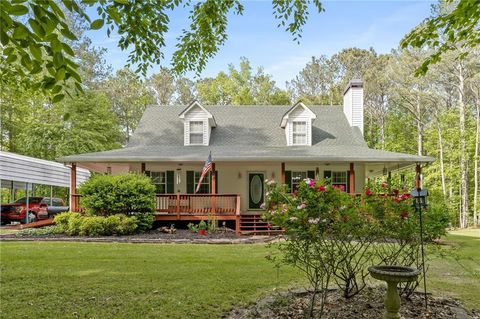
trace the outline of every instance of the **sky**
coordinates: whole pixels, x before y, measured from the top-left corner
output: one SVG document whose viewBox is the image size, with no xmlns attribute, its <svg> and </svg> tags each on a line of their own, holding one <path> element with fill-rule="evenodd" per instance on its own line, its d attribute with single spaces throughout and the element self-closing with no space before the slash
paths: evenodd
<svg viewBox="0 0 480 319">
<path fill-rule="evenodd" d="M 254 68 L 261 67 L 273 77 L 279 87 L 284 88 L 285 82 L 293 79 L 312 57 L 324 54 L 330 56 L 345 48 L 354 47 L 366 49 L 372 47 L 379 53 L 387 53 L 396 48 L 404 35 L 430 15 L 431 6 L 435 1 L 417 0 L 404 1 L 397 0 L 353 1 L 336 0 L 322 1 L 325 11 L 317 14 L 313 6 L 307 23 L 304 27 L 300 44 L 293 41 L 292 35 L 277 27 L 278 21 L 273 17 L 271 0 L 250 0 L 242 2 L 245 6 L 243 16 L 230 15 L 227 41 L 214 58 L 210 60 L 200 77 L 213 77 L 220 71 L 225 70 L 231 62 L 238 66 L 241 57 L 247 57 Z M 107 48 L 106 61 L 116 70 L 123 67 L 127 59 L 128 51 L 123 51 L 117 47 L 118 37 L 115 33 L 107 37 L 105 29 L 90 31 L 86 35 L 92 39 L 93 45 Z M 170 29 L 166 36 L 165 59 L 161 66 L 170 67 L 170 59 L 175 47 L 176 39 L 183 29 L 189 27 L 188 9 L 180 8 L 170 12 Z M 158 72 L 160 65 L 150 69 L 149 74 Z M 187 74 L 192 79 L 194 74 Z"/>
</svg>

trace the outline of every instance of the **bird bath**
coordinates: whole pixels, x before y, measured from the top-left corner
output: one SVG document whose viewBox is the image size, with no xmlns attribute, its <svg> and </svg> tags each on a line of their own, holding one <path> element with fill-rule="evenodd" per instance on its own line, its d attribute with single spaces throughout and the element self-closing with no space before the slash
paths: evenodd
<svg viewBox="0 0 480 319">
<path fill-rule="evenodd" d="M 387 290 L 384 302 L 385 308 L 384 319 L 397 319 L 401 318 L 399 312 L 401 300 L 398 293 L 397 284 L 403 282 L 411 282 L 416 281 L 420 272 L 419 270 L 410 267 L 398 266 L 370 266 L 368 269 L 373 278 L 387 282 Z"/>
</svg>

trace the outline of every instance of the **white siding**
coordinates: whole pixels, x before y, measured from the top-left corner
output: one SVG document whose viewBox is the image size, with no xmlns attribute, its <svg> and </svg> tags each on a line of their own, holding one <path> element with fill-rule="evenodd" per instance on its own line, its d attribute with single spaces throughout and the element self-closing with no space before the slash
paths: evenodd
<svg viewBox="0 0 480 319">
<path fill-rule="evenodd" d="M 293 127 L 292 123 L 297 121 L 306 122 L 306 137 L 307 143 L 305 144 L 311 146 L 312 142 L 311 134 L 312 128 L 312 120 L 311 115 L 308 111 L 301 107 L 299 107 L 292 111 L 289 116 L 286 127 L 286 132 L 288 133 L 287 140 L 287 145 L 292 147 L 293 143 Z"/>
<path fill-rule="evenodd" d="M 208 116 L 202 108 L 198 106 L 194 106 L 185 114 L 184 123 L 184 145 L 190 145 L 190 134 L 189 125 L 190 121 L 203 121 L 203 145 L 209 145 L 211 129 L 208 119 Z"/>
<path fill-rule="evenodd" d="M 359 127 L 363 135 L 364 129 L 364 110 L 363 91 L 363 87 L 350 87 L 344 95 L 343 111 L 351 127 Z"/>
</svg>

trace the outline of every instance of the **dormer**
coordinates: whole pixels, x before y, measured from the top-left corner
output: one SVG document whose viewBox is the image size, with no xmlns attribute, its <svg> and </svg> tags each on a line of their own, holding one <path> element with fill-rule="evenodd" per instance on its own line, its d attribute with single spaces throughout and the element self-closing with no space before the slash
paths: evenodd
<svg viewBox="0 0 480 319">
<path fill-rule="evenodd" d="M 184 124 L 184 146 L 195 145 L 199 145 L 208 146 L 211 134 L 212 128 L 216 127 L 215 119 L 211 113 L 202 106 L 197 100 L 191 102 L 187 108 L 179 114 L 179 118 L 183 120 Z"/>
<path fill-rule="evenodd" d="M 285 133 L 287 144 L 287 146 L 306 146 L 304 145 L 312 146 L 312 123 L 315 118 L 316 120 L 316 114 L 313 112 L 301 102 L 299 102 L 296 104 L 286 112 L 282 118 L 281 127 L 285 129 Z"/>
</svg>

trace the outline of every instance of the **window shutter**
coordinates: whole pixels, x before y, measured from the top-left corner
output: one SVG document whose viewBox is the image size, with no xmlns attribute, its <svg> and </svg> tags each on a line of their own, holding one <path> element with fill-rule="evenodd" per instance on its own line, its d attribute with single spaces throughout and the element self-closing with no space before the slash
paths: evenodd
<svg viewBox="0 0 480 319">
<path fill-rule="evenodd" d="M 287 190 L 290 191 L 292 190 L 292 172 L 290 171 L 285 171 L 285 184 L 286 184 L 288 188 Z"/>
<path fill-rule="evenodd" d="M 166 174 L 166 181 L 167 187 L 166 191 L 168 194 L 172 194 L 175 193 L 174 186 L 174 171 L 167 171 Z"/>
<path fill-rule="evenodd" d="M 330 179 L 332 176 L 332 172 L 330 171 L 324 171 L 324 179 Z"/>
<path fill-rule="evenodd" d="M 315 179 L 315 171 L 307 171 L 307 177 L 311 179 Z"/>
<path fill-rule="evenodd" d="M 194 192 L 195 185 L 194 184 L 194 171 L 188 171 L 186 172 L 187 176 L 187 194 L 193 194 Z"/>
</svg>

